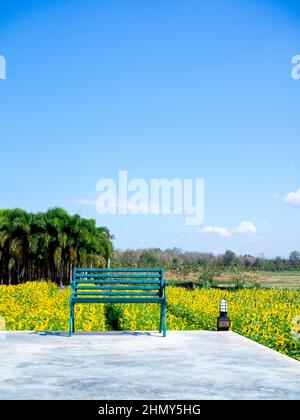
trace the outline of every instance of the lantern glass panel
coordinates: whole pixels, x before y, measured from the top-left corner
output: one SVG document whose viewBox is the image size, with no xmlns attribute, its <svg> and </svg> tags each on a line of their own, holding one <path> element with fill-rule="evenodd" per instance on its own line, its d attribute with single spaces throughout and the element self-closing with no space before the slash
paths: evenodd
<svg viewBox="0 0 300 420">
<path fill-rule="evenodd" d="M 228 308 L 227 301 L 224 299 L 221 300 L 220 311 L 223 312 L 227 312 Z"/>
</svg>

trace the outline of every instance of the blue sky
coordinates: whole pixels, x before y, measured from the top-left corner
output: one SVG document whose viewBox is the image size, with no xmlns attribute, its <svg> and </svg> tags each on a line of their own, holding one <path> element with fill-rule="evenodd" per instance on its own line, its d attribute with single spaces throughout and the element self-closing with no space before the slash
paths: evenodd
<svg viewBox="0 0 300 420">
<path fill-rule="evenodd" d="M 300 146 L 299 129 L 300 81 L 291 78 L 292 57 L 300 52 L 300 7 L 298 1 L 248 1 L 236 0 L 204 2 L 191 0 L 179 1 L 120 1 L 112 0 L 32 1 L 1 1 L 0 26 L 0 54 L 6 57 L 7 79 L 0 81 L 0 140 L 1 144 L 0 187 L 0 207 L 18 206 L 35 212 L 59 205 L 71 212 L 96 219 L 99 225 L 107 225 L 116 236 L 115 245 L 123 249 L 156 246 L 164 248 L 175 246 L 190 250 L 221 252 L 229 248 L 241 254 L 287 255 L 294 249 L 300 250 L 300 194 L 288 195 L 300 189 Z M 94 199 L 98 179 L 109 177 L 117 179 L 118 170 L 126 169 L 130 178 L 203 178 L 205 182 L 205 220 L 203 226 L 185 226 L 183 216 L 99 216 L 94 206 L 81 204 Z"/>
</svg>

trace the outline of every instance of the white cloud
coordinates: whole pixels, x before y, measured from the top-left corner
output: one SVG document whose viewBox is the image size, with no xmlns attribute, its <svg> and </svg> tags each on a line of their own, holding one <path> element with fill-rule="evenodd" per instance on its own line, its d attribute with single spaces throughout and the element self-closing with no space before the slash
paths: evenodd
<svg viewBox="0 0 300 420">
<path fill-rule="evenodd" d="M 235 232 L 241 235 L 252 235 L 256 234 L 257 230 L 257 229 L 254 223 L 248 221 L 244 221 L 240 223 Z"/>
<path fill-rule="evenodd" d="M 216 227 L 210 226 L 208 226 L 203 229 L 203 231 L 206 233 L 210 233 L 215 234 L 219 236 L 225 237 L 229 237 L 231 236 L 231 232 L 227 229 L 223 227 L 219 227 L 215 226 Z"/>
<path fill-rule="evenodd" d="M 230 229 L 223 227 L 212 226 L 208 226 L 203 228 L 202 232 L 210 234 L 214 234 L 225 238 L 229 238 L 235 234 L 247 236 L 252 236 L 256 234 L 257 230 L 256 225 L 253 223 L 249 221 L 242 221 L 236 228 Z"/>
<path fill-rule="evenodd" d="M 299 190 L 295 192 L 291 192 L 286 195 L 284 199 L 284 201 L 285 203 L 297 206 L 300 206 L 300 188 Z"/>
</svg>

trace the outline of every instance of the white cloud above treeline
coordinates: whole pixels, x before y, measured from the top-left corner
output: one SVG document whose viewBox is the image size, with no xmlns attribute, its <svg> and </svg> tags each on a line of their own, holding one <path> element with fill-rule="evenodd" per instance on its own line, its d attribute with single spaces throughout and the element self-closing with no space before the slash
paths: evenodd
<svg viewBox="0 0 300 420">
<path fill-rule="evenodd" d="M 236 233 L 243 235 L 251 235 L 256 234 L 257 230 L 257 229 L 254 223 L 248 221 L 244 221 L 243 223 L 242 221 L 238 227 L 237 226 Z"/>
<path fill-rule="evenodd" d="M 286 195 L 284 199 L 284 202 L 288 204 L 296 206 L 300 206 L 300 189 L 299 189 L 295 192 L 291 192 Z"/>
<path fill-rule="evenodd" d="M 203 233 L 212 234 L 226 238 L 232 237 L 234 235 L 252 236 L 256 234 L 257 230 L 256 226 L 253 222 L 247 221 L 243 221 L 235 228 L 229 229 L 225 227 L 214 226 L 210 226 L 204 227 L 202 231 Z"/>
<path fill-rule="evenodd" d="M 203 229 L 203 232 L 208 233 L 216 234 L 216 235 L 224 237 L 229 237 L 231 236 L 231 232 L 227 229 L 223 227 L 212 226 L 208 226 Z"/>
</svg>

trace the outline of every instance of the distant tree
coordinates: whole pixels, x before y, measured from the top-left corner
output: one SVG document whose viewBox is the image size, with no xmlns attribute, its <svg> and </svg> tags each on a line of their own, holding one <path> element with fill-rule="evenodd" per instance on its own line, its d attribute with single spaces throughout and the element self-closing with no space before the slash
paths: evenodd
<svg viewBox="0 0 300 420">
<path fill-rule="evenodd" d="M 300 252 L 296 251 L 292 251 L 294 252 L 291 252 L 290 257 L 290 261 L 293 262 L 300 262 Z"/>
<path fill-rule="evenodd" d="M 252 268 L 255 263 L 255 258 L 253 256 L 249 255 L 245 255 L 243 258 L 243 263 L 246 269 Z"/>
<path fill-rule="evenodd" d="M 160 265 L 160 261 L 156 254 L 153 250 L 146 250 L 141 253 L 139 260 L 139 265 L 142 267 L 156 267 Z"/>
<path fill-rule="evenodd" d="M 291 252 L 289 261 L 290 265 L 290 268 L 295 270 L 296 269 L 300 269 L 300 252 L 296 251 L 292 251 L 294 252 Z"/>
<path fill-rule="evenodd" d="M 279 256 L 277 257 L 276 257 L 274 261 L 274 265 L 275 271 L 284 271 L 286 268 L 285 260 Z"/>
<path fill-rule="evenodd" d="M 220 274 L 226 269 L 234 267 L 240 271 L 244 269 L 251 269 L 265 271 L 282 271 L 294 269 L 300 270 L 300 261 L 290 262 L 292 261 L 279 257 L 276 259 L 270 259 L 264 258 L 263 254 L 256 258 L 250 255 L 238 256 L 230 250 L 225 252 L 225 254 L 216 256 L 210 253 L 199 252 L 195 251 L 183 251 L 177 248 L 169 248 L 164 250 L 157 248 L 150 248 L 146 249 L 132 249 L 124 251 L 115 250 L 112 263 L 114 267 L 163 267 L 168 270 L 184 275 L 191 273 L 201 273 L 204 268 L 212 268 L 215 272 Z M 1 251 L 1 236 L 0 238 L 0 253 Z"/>
<path fill-rule="evenodd" d="M 233 251 L 229 250 L 227 250 L 224 255 L 222 259 L 223 261 L 223 265 L 226 267 L 228 267 L 236 263 L 237 259 L 236 255 Z"/>
<path fill-rule="evenodd" d="M 128 250 L 124 252 L 123 251 L 120 261 L 122 265 L 122 266 L 129 267 L 136 267 L 138 264 L 138 257 L 136 252 L 132 250 Z"/>
</svg>

